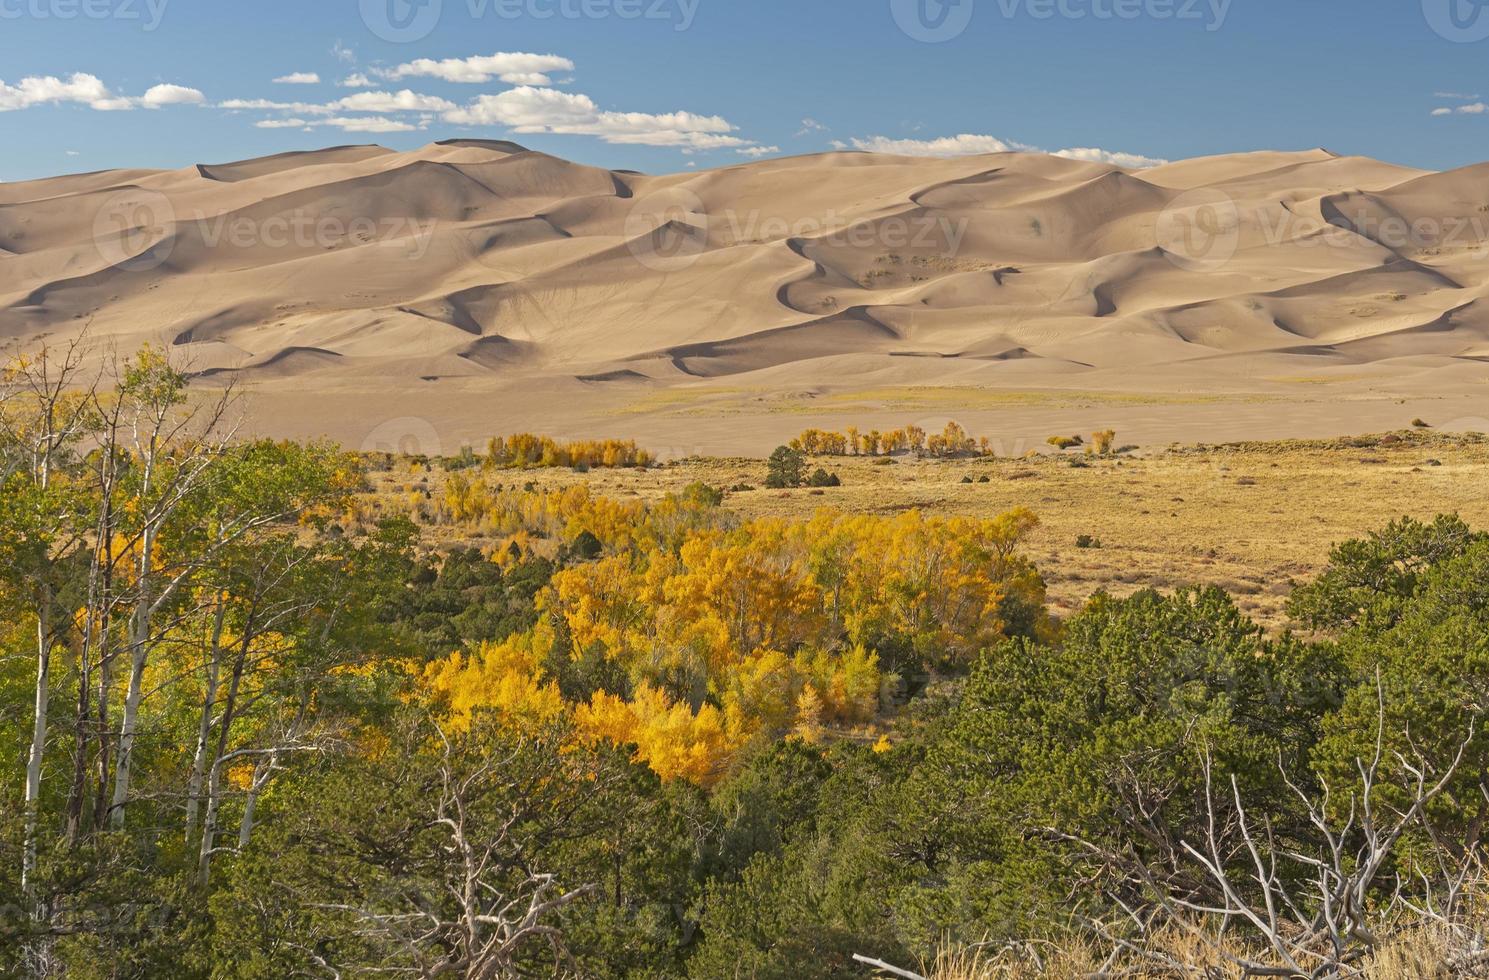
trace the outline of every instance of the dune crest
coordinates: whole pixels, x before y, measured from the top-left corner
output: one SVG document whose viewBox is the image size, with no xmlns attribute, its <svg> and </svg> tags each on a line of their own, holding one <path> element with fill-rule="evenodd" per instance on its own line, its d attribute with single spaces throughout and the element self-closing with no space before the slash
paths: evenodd
<svg viewBox="0 0 1489 980">
<path fill-rule="evenodd" d="M 465 398 L 526 406 L 561 431 L 667 389 L 757 391 L 762 402 L 871 385 L 1153 392 L 1231 391 L 1287 398 L 1282 378 L 1323 373 L 1435 389 L 1482 382 L 1489 335 L 1489 164 L 1440 175 L 1320 150 L 1211 156 L 1138 171 L 1023 152 L 942 160 L 837 152 L 655 177 L 578 165 L 501 140 L 447 139 L 405 154 L 375 146 L 345 146 L 167 171 L 103 172 L 0 185 L 0 336 L 19 346 L 89 334 L 121 350 L 149 341 L 177 348 L 203 385 L 228 377 L 251 390 L 293 393 L 294 399 L 263 399 L 266 429 L 346 431 L 337 402 L 316 407 L 318 392 L 440 395 L 423 406 L 435 420 L 474 427 L 482 414 L 459 407 Z M 294 402 L 297 420 L 278 427 L 272 405 Z"/>
</svg>

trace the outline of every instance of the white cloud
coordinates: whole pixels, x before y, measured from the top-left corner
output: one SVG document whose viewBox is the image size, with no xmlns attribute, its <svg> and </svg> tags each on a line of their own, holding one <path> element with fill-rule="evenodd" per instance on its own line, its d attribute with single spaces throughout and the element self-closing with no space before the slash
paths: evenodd
<svg viewBox="0 0 1489 980">
<path fill-rule="evenodd" d="M 437 97 L 418 94 L 408 90 L 403 90 L 396 93 L 382 92 L 362 92 L 326 103 L 289 102 L 261 99 L 231 99 L 218 104 L 218 108 L 233 111 L 270 111 L 287 113 L 297 117 L 312 116 L 327 117 L 346 112 L 390 113 L 411 112 L 448 112 L 456 109 L 455 103 Z M 368 131 L 401 131 L 389 128 Z"/>
<path fill-rule="evenodd" d="M 510 84 L 526 86 L 546 86 L 551 84 L 550 73 L 561 70 L 574 70 L 573 61 L 562 56 L 514 52 L 499 52 L 488 56 L 478 56 L 462 59 L 418 59 L 390 69 L 374 69 L 374 73 L 386 79 L 401 79 L 411 77 L 432 77 L 455 83 L 486 83 L 494 77 Z"/>
<path fill-rule="evenodd" d="M 0 111 L 20 110 L 43 104 L 74 103 L 82 104 L 104 111 L 130 107 L 128 101 L 113 95 L 99 78 L 88 73 L 74 73 L 65 81 L 54 76 L 33 76 L 24 78 L 14 87 L 0 80 Z"/>
<path fill-rule="evenodd" d="M 795 136 L 800 137 L 808 135 L 814 132 L 826 131 L 827 127 L 818 121 L 810 117 L 801 119 L 801 129 L 796 132 Z"/>
<path fill-rule="evenodd" d="M 75 150 L 66 150 L 64 154 L 70 157 L 75 157 L 80 155 L 80 152 Z"/>
<path fill-rule="evenodd" d="M 233 98 L 217 106 L 227 111 L 257 111 L 283 114 L 285 118 L 256 121 L 254 125 L 265 129 L 328 126 L 363 132 L 400 132 L 427 128 L 438 119 L 457 126 L 502 126 L 518 134 L 543 133 L 592 136 L 609 143 L 672 147 L 687 153 L 732 148 L 753 157 L 780 152 L 778 146 L 763 147 L 736 134 L 736 127 L 720 116 L 681 111 L 666 113 L 623 112 L 601 109 L 590 96 L 551 89 L 550 72 L 574 69 L 572 60 L 552 54 L 498 53 L 487 56 L 442 60 L 420 59 L 390 68 L 376 68 L 347 75 L 337 84 L 349 88 L 371 88 L 374 78 L 431 77 L 454 83 L 481 83 L 496 77 L 516 87 L 493 94 L 483 94 L 462 106 L 440 97 L 410 91 L 363 91 L 326 103 Z M 403 114 L 418 114 L 416 123 L 398 118 Z M 803 123 L 820 126 L 811 119 Z"/>
<path fill-rule="evenodd" d="M 323 104 L 296 102 L 284 102 L 261 99 L 230 99 L 218 104 L 218 108 L 227 110 L 272 111 L 282 111 L 300 114 L 329 114 L 335 110 Z"/>
<path fill-rule="evenodd" d="M 97 111 L 126 111 L 139 107 L 156 108 L 169 105 L 202 103 L 205 97 L 199 90 L 172 84 L 159 84 L 149 89 L 142 97 L 132 97 L 115 94 L 96 76 L 86 73 L 73 73 L 65 81 L 55 76 L 29 76 L 13 86 L 0 80 L 0 112 L 25 109 L 40 105 L 69 103 L 85 105 Z"/>
<path fill-rule="evenodd" d="M 272 81 L 276 84 L 319 84 L 321 81 L 319 74 L 314 72 L 296 72 L 274 78 Z"/>
<path fill-rule="evenodd" d="M 366 92 L 346 97 L 329 104 L 328 109 L 377 112 L 446 112 L 456 109 L 455 103 L 437 97 L 417 94 L 406 89 L 396 93 L 380 92 Z"/>
<path fill-rule="evenodd" d="M 425 127 L 380 116 L 360 116 L 348 117 L 335 116 L 310 120 L 296 117 L 255 121 L 254 126 L 261 129 L 304 129 L 309 130 L 315 127 L 332 127 L 348 132 L 384 133 L 416 131 Z"/>
<path fill-rule="evenodd" d="M 355 63 L 356 59 L 354 50 L 347 46 L 338 38 L 329 51 L 337 61 L 350 64 Z"/>
<path fill-rule="evenodd" d="M 1169 160 L 1116 151 L 1109 151 L 1097 148 L 1073 148 L 1057 151 L 1052 155 L 1068 159 L 1109 164 L 1126 169 L 1144 169 L 1167 164 Z"/>
<path fill-rule="evenodd" d="M 335 127 L 348 132 L 387 133 L 416 131 L 419 127 L 409 123 L 382 117 L 369 116 L 371 117 L 335 117 L 319 120 L 313 124 Z"/>
<path fill-rule="evenodd" d="M 139 102 L 150 109 L 169 105 L 202 104 L 205 100 L 204 94 L 198 89 L 171 84 L 159 84 L 149 89 Z"/>
<path fill-rule="evenodd" d="M 483 95 L 465 107 L 444 113 L 445 122 L 464 125 L 501 125 L 521 134 L 546 133 L 595 136 L 609 143 L 676 147 L 695 150 L 750 146 L 752 142 L 730 134 L 737 128 L 721 117 L 682 112 L 657 114 L 600 110 L 591 98 L 585 95 L 529 86 L 522 86 L 493 95 Z"/>
<path fill-rule="evenodd" d="M 1489 113 L 1489 104 L 1479 102 L 1451 108 L 1434 109 L 1432 115 L 1437 116 L 1454 114 L 1481 115 Z"/>
<path fill-rule="evenodd" d="M 1446 107 L 1440 107 L 1432 110 L 1430 115 L 1437 117 L 1453 115 L 1453 109 Z"/>
<path fill-rule="evenodd" d="M 832 145 L 839 149 L 855 149 L 869 152 L 915 156 L 958 156 L 1033 150 L 1024 144 L 1009 143 L 988 135 L 960 134 L 931 140 L 895 139 L 882 136 L 875 136 L 864 139 L 852 138 L 850 142 L 834 141 Z"/>
<path fill-rule="evenodd" d="M 772 146 L 750 146 L 737 149 L 736 152 L 742 155 L 757 158 L 773 154 L 777 154 L 781 152 L 778 146 L 770 145 Z"/>
<path fill-rule="evenodd" d="M 853 149 L 871 152 L 912 156 L 948 157 L 1010 152 L 1044 152 L 1033 146 L 1000 139 L 994 136 L 978 134 L 961 134 L 927 140 L 897 139 L 881 136 L 854 138 L 846 143 L 836 139 L 831 144 L 838 149 Z M 1134 154 L 1087 147 L 1080 147 L 1055 151 L 1052 155 L 1074 160 L 1104 163 L 1131 169 L 1141 169 L 1166 163 L 1166 160 Z"/>
<path fill-rule="evenodd" d="M 1465 101 L 1476 100 L 1481 97 L 1477 94 L 1468 94 L 1456 92 L 1444 91 L 1440 91 L 1433 94 L 1435 98 L 1454 100 L 1461 100 Z"/>
</svg>

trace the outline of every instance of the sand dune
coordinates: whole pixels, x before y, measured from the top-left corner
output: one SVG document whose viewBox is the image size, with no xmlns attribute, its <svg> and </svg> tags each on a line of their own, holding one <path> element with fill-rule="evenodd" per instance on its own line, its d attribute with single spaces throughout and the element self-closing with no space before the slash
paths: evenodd
<svg viewBox="0 0 1489 980">
<path fill-rule="evenodd" d="M 456 139 L 403 154 L 377 146 L 345 146 L 163 171 L 119 170 L 0 185 L 0 337 L 21 348 L 87 334 L 102 350 L 154 342 L 175 349 L 205 387 L 230 378 L 246 392 L 262 431 L 357 438 L 390 418 L 425 417 L 453 442 L 517 424 L 563 434 L 601 431 L 645 437 L 649 428 L 688 448 L 755 450 L 813 421 L 979 412 L 1013 428 L 1083 420 L 1144 399 L 1226 398 L 1246 411 L 1133 415 L 1145 432 L 1179 439 L 1200 423 L 1233 434 L 1279 435 L 1290 421 L 1312 432 L 1366 425 L 1422 404 L 1468 419 L 1489 375 L 1489 164 L 1436 174 L 1321 150 L 1240 154 L 1183 161 L 1140 171 L 1029 153 L 933 159 L 836 152 L 655 177 L 583 166 L 499 140 Z M 993 410 L 995 392 L 1071 398 L 1067 414 Z"/>
</svg>

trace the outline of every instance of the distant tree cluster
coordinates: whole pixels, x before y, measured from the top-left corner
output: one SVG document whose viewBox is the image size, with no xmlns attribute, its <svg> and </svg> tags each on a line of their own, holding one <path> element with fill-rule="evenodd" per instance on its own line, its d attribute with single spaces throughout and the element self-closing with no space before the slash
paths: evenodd
<svg viewBox="0 0 1489 980">
<path fill-rule="evenodd" d="M 806 469 L 805 454 L 800 450 L 787 446 L 780 446 L 768 458 L 765 485 L 768 489 L 781 489 L 801 487 L 824 488 L 841 486 L 841 481 L 837 475 L 819 467 L 809 474 Z"/>
<path fill-rule="evenodd" d="M 910 452 L 941 458 L 956 458 L 992 454 L 988 438 L 972 438 L 959 423 L 947 422 L 942 432 L 927 434 L 925 430 L 914 425 L 883 432 L 876 430 L 861 431 L 858 427 L 850 427 L 844 432 L 826 431 L 814 428 L 806 430 L 789 443 L 790 447 L 809 455 L 846 456 L 850 455 L 881 456 Z"/>
<path fill-rule="evenodd" d="M 558 441 L 546 436 L 520 433 L 511 435 L 494 437 L 488 443 L 485 460 L 490 466 L 520 469 L 558 467 L 593 468 L 643 467 L 653 464 L 655 458 L 647 451 L 638 447 L 633 440 L 600 440 Z"/>
</svg>

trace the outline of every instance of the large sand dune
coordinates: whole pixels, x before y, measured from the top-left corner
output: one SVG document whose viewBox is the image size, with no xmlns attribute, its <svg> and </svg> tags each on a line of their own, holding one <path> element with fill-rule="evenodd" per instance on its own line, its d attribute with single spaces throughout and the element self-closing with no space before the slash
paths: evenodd
<svg viewBox="0 0 1489 980">
<path fill-rule="evenodd" d="M 1489 421 L 1489 164 L 1440 175 L 1317 150 L 1199 158 L 1140 171 L 1029 153 L 933 159 L 836 152 L 657 177 L 589 168 L 499 141 L 451 140 L 408 153 L 361 145 L 165 171 L 122 170 L 0 185 L 0 337 L 20 348 L 87 334 L 101 352 L 153 342 L 174 349 L 205 386 L 238 385 L 259 431 L 444 448 L 517 426 L 561 434 L 632 435 L 670 452 L 755 452 L 810 424 L 888 424 L 956 416 L 1015 450 L 1050 432 L 1114 423 L 1135 439 L 1157 440 L 1329 434 L 1402 425 L 1414 415 L 1465 428 Z"/>
</svg>

